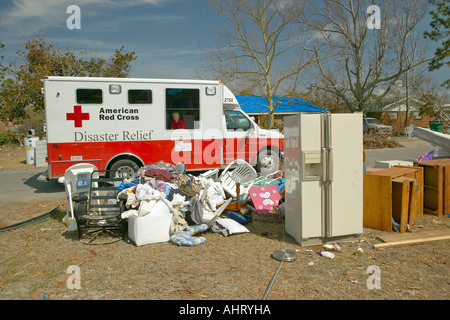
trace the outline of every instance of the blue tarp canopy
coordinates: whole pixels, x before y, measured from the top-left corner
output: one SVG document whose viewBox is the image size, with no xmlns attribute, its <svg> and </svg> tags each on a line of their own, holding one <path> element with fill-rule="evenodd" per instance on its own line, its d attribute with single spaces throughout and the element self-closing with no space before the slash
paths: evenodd
<svg viewBox="0 0 450 320">
<path fill-rule="evenodd" d="M 276 107 L 274 114 L 288 114 L 300 112 L 329 112 L 326 110 L 318 107 L 313 104 L 302 99 L 297 97 L 282 97 L 276 96 L 272 99 L 275 103 Z M 266 99 L 262 97 L 246 95 L 237 95 L 236 97 L 243 111 L 248 114 L 262 114 L 268 112 L 268 104 Z"/>
</svg>

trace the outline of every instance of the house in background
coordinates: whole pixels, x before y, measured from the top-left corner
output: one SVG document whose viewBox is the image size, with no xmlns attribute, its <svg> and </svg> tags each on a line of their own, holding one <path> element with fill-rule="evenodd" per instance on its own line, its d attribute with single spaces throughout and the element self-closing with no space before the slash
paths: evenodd
<svg viewBox="0 0 450 320">
<path fill-rule="evenodd" d="M 407 89 L 402 80 L 397 80 L 391 88 L 389 93 L 381 100 L 377 99 L 373 99 L 370 106 L 365 111 L 366 116 L 376 118 L 384 124 L 392 126 L 396 131 L 403 132 L 405 128 L 412 124 L 415 126 L 428 128 L 430 123 L 434 121 L 440 121 L 444 122 L 444 127 L 450 126 L 450 115 L 447 102 L 437 101 L 435 105 L 427 104 L 417 97 L 423 97 L 422 92 L 416 91 L 410 87 L 409 97 L 409 120 L 406 125 L 407 105 L 406 101 Z M 379 94 L 385 93 L 381 88 Z"/>
<path fill-rule="evenodd" d="M 407 111 L 406 98 L 395 101 L 385 101 L 382 106 L 382 107 L 375 111 L 367 111 L 367 117 L 373 117 L 379 119 L 384 124 L 391 125 L 397 131 L 404 132 L 406 117 Z M 436 106 L 434 112 L 438 115 L 431 115 L 428 113 L 424 112 L 425 104 L 417 99 L 409 98 L 409 118 L 408 125 L 412 124 L 415 126 L 428 128 L 430 122 L 437 121 L 444 121 L 444 128 L 450 126 L 450 123 L 445 123 L 448 116 L 449 105 L 442 105 Z"/>
<path fill-rule="evenodd" d="M 407 111 L 406 98 L 397 101 L 389 104 L 383 107 L 383 114 L 384 120 L 390 121 L 390 123 L 396 130 L 401 131 L 405 127 L 405 123 Z M 422 110 L 424 103 L 415 99 L 409 99 L 409 124 L 413 124 L 419 127 L 428 127 L 429 121 L 435 120 L 435 118 L 427 114 L 423 114 Z"/>
<path fill-rule="evenodd" d="M 276 108 L 274 112 L 274 125 L 281 130 L 283 129 L 283 117 L 303 112 L 328 112 L 327 110 L 320 108 L 305 100 L 297 97 L 285 97 L 275 96 L 273 99 Z M 244 95 L 237 95 L 236 97 L 243 111 L 248 115 L 254 118 L 257 124 L 264 127 L 268 119 L 268 103 L 266 99 L 258 96 Z"/>
</svg>

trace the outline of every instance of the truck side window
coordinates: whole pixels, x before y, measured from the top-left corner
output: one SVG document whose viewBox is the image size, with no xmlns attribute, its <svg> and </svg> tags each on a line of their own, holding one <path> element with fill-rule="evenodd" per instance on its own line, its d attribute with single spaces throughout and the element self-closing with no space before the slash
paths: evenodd
<svg viewBox="0 0 450 320">
<path fill-rule="evenodd" d="M 76 92 L 76 99 L 77 103 L 84 104 L 102 104 L 102 90 L 100 89 L 77 89 Z"/>
<path fill-rule="evenodd" d="M 185 129 L 194 129 L 195 123 L 200 120 L 200 90 L 198 89 L 169 88 L 166 91 L 166 127 L 169 131 L 177 128 L 177 126 L 174 126 L 172 120 L 174 119 L 174 115 L 179 114 L 179 119 L 183 122 Z"/>
<path fill-rule="evenodd" d="M 130 89 L 132 90 L 128 90 L 128 103 L 131 104 L 151 104 L 152 102 L 152 90 L 146 89 Z"/>
<path fill-rule="evenodd" d="M 241 130 L 246 131 L 250 129 L 251 127 L 251 123 L 248 118 L 243 115 L 240 111 L 225 111 L 225 115 L 227 130 Z"/>
</svg>

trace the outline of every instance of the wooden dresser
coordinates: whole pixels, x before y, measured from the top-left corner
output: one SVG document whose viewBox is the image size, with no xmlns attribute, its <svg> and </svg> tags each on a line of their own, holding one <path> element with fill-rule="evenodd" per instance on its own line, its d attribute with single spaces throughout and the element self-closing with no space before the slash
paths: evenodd
<svg viewBox="0 0 450 320">
<path fill-rule="evenodd" d="M 416 218 L 423 215 L 424 183 L 424 171 L 423 167 L 417 166 L 395 166 L 387 169 L 369 170 L 363 177 L 363 226 L 366 227 L 390 232 L 393 231 L 393 226 L 392 219 L 399 224 L 399 231 L 403 232 L 413 227 L 415 223 Z"/>
</svg>

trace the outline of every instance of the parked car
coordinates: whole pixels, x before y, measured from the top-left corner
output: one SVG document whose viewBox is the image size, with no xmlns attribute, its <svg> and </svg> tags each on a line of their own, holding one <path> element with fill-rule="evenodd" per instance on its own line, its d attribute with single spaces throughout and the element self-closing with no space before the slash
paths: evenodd
<svg viewBox="0 0 450 320">
<path fill-rule="evenodd" d="M 363 132 L 366 133 L 371 133 L 388 134 L 392 134 L 393 130 L 392 126 L 382 124 L 378 119 L 374 118 L 364 118 L 363 121 Z"/>
</svg>

